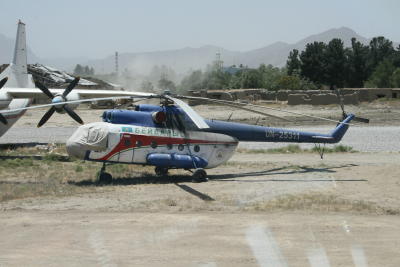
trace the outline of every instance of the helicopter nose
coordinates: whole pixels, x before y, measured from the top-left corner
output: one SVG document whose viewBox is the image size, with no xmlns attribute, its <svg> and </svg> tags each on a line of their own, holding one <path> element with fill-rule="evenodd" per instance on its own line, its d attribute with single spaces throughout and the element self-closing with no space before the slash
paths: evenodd
<svg viewBox="0 0 400 267">
<path fill-rule="evenodd" d="M 80 159 L 84 159 L 88 151 L 98 151 L 98 152 L 107 150 L 108 132 L 109 134 L 108 124 L 103 122 L 98 122 L 96 123 L 92 123 L 80 126 L 71 136 L 66 143 L 66 148 L 68 153 L 71 157 L 75 157 Z"/>
<path fill-rule="evenodd" d="M 70 139 L 67 140 L 66 145 L 66 149 L 69 156 L 80 159 L 84 159 L 85 157 L 86 151 L 85 147 L 81 144 L 74 141 Z"/>
</svg>

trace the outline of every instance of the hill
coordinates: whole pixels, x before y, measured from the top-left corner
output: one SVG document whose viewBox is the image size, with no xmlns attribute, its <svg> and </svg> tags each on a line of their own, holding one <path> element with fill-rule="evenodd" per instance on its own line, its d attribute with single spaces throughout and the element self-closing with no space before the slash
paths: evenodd
<svg viewBox="0 0 400 267">
<path fill-rule="evenodd" d="M 306 44 L 315 41 L 328 42 L 334 38 L 339 38 L 343 40 L 346 46 L 350 46 L 352 37 L 356 38 L 364 44 L 368 44 L 370 39 L 361 36 L 351 29 L 344 27 L 329 30 L 313 35 L 307 37 L 293 44 L 289 44 L 284 42 L 278 42 L 253 50 L 242 52 L 229 50 L 219 47 L 210 45 L 202 46 L 198 48 L 187 47 L 180 49 L 159 51 L 140 53 L 119 53 L 119 60 L 120 70 L 127 70 L 135 74 L 148 74 L 151 69 L 156 65 L 165 65 L 172 68 L 179 73 L 184 73 L 191 69 L 195 69 L 204 68 L 214 60 L 217 52 L 221 53 L 221 57 L 226 66 L 243 64 L 252 67 L 257 67 L 263 63 L 281 67 L 285 65 L 289 52 L 293 49 L 303 50 Z M 94 67 L 97 73 L 108 73 L 114 71 L 115 67 L 115 63 L 114 54 L 102 59 L 90 60 L 82 58 L 72 58 L 68 59 L 56 58 L 38 58 L 28 47 L 28 59 L 29 63 L 36 63 L 38 62 L 71 72 L 76 64 L 88 65 Z M 14 42 L 12 39 L 0 34 L 0 63 L 6 64 L 11 61 Z"/>
</svg>

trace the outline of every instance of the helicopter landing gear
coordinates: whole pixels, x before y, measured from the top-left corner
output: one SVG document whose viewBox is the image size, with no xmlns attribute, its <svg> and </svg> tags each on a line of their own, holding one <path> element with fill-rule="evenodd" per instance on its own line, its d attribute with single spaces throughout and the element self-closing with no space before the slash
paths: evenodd
<svg viewBox="0 0 400 267">
<path fill-rule="evenodd" d="M 208 181 L 207 174 L 205 170 L 201 168 L 199 168 L 195 170 L 192 175 L 192 181 L 197 183 L 204 182 Z"/>
<path fill-rule="evenodd" d="M 102 167 L 98 175 L 98 182 L 102 184 L 110 184 L 112 181 L 112 175 L 106 172 L 105 173 L 106 167 L 106 163 L 104 162 Z"/>
<path fill-rule="evenodd" d="M 164 167 L 161 167 L 157 166 L 156 168 L 155 166 L 155 171 L 156 175 L 160 177 L 168 175 L 168 168 Z"/>
</svg>

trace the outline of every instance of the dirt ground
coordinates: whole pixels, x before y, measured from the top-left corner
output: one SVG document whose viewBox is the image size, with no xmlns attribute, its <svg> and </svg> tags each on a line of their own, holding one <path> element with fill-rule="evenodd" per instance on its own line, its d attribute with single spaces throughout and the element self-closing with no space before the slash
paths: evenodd
<svg viewBox="0 0 400 267">
<path fill-rule="evenodd" d="M 66 178 L 76 186 L 89 187 L 89 191 L 61 196 L 52 195 L 9 200 L 0 203 L 0 234 L 2 238 L 0 245 L 0 266 L 7 266 L 73 266 L 77 265 L 94 266 L 399 266 L 400 236 L 400 184 L 399 153 L 329 153 L 322 162 L 315 154 L 268 154 L 238 153 L 227 165 L 209 171 L 210 182 L 194 183 L 177 172 L 175 177 L 146 180 L 139 172 L 129 177 L 116 177 L 115 184 L 102 186 L 74 181 L 74 174 Z M 8 182 L 15 180 L 21 181 L 21 177 L 8 178 Z"/>
<path fill-rule="evenodd" d="M 314 153 L 255 153 L 250 150 L 240 150 L 227 164 L 208 171 L 210 180 L 205 183 L 195 183 L 182 171 L 171 171 L 171 176 L 158 178 L 152 174 L 152 169 L 133 166 L 118 172 L 117 166 L 113 168 L 114 183 L 110 185 L 98 185 L 93 178 L 100 165 L 89 165 L 79 162 L 57 162 L 49 161 L 8 166 L 8 161 L 0 166 L 0 187 L 9 190 L 16 186 L 29 185 L 51 187 L 50 191 L 37 191 L 38 195 L 4 198 L 0 203 L 0 266 L 358 266 L 400 266 L 400 152 L 360 153 L 327 153 L 323 161 Z M 361 110 L 375 116 L 378 125 L 397 114 L 398 108 L 392 108 L 386 113 L 373 106 Z M 199 113 L 222 118 L 230 112 L 216 107 L 198 106 Z M 87 121 L 96 121 L 102 111 L 79 109 L 79 113 Z M 40 111 L 30 113 L 15 125 L 35 125 Z M 71 123 L 60 119 L 58 114 L 48 122 L 51 126 Z M 237 120 L 252 121 L 252 117 L 239 112 Z M 322 116 L 331 114 L 336 107 L 321 109 Z M 313 107 L 303 107 L 302 111 L 312 113 Z"/>
</svg>

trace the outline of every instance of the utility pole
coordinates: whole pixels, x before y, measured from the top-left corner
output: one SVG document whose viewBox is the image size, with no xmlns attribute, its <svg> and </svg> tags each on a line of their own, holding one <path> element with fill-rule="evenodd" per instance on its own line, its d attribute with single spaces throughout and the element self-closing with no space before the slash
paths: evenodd
<svg viewBox="0 0 400 267">
<path fill-rule="evenodd" d="M 221 70 L 223 66 L 223 61 L 221 59 L 221 53 L 219 52 L 216 53 L 216 57 L 214 63 L 214 64 L 216 68 L 216 69 Z"/>
<path fill-rule="evenodd" d="M 115 69 L 116 77 L 119 77 L 119 65 L 118 58 L 119 56 L 117 50 L 115 53 Z"/>
</svg>

